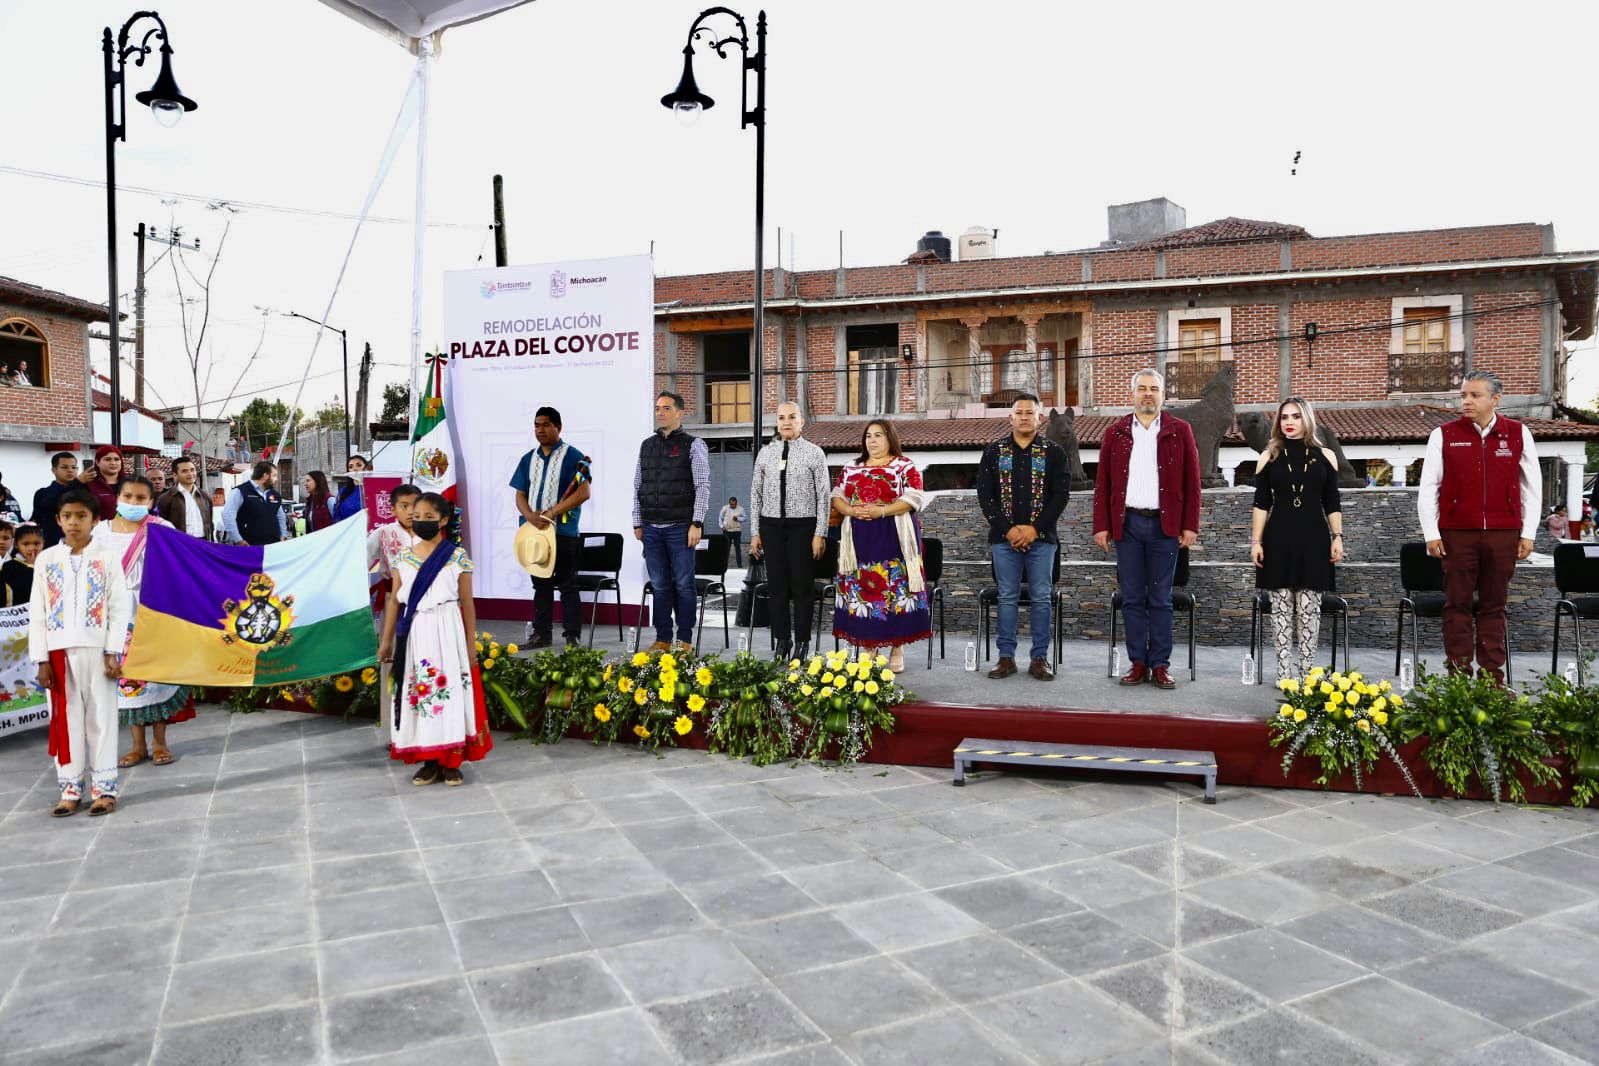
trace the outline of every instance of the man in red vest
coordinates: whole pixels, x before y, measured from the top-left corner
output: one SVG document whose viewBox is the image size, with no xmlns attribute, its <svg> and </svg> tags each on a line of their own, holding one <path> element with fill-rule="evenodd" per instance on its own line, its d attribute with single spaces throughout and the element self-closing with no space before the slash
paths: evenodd
<svg viewBox="0 0 1599 1066">
<path fill-rule="evenodd" d="M 1496 414 L 1503 386 L 1497 376 L 1484 370 L 1467 374 L 1461 387 L 1460 418 L 1431 431 L 1418 489 L 1418 514 L 1429 554 L 1444 561 L 1446 602 L 1441 620 L 1448 670 L 1470 672 L 1473 655 L 1473 598 L 1475 593 L 1475 657 L 1478 669 L 1503 684 L 1506 659 L 1506 598 L 1515 563 L 1531 554 L 1541 509 L 1541 477 L 1533 437 L 1524 424 Z"/>
<path fill-rule="evenodd" d="M 1164 378 L 1153 368 L 1138 371 L 1131 381 L 1133 413 L 1113 421 L 1103 434 L 1097 470 L 1092 519 L 1095 543 L 1106 552 L 1115 541 L 1130 669 L 1119 681 L 1126 686 L 1150 681 L 1164 690 L 1176 687 L 1168 669 L 1172 650 L 1172 589 L 1179 549 L 1190 547 L 1196 541 L 1200 514 L 1200 481 L 1197 445 L 1189 424 L 1162 410 Z"/>
</svg>

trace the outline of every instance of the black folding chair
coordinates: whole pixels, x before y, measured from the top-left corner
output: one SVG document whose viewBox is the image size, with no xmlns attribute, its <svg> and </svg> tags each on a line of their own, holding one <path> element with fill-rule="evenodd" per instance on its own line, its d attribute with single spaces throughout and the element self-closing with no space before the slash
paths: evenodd
<svg viewBox="0 0 1599 1066">
<path fill-rule="evenodd" d="M 1441 620 L 1445 605 L 1445 575 L 1442 561 L 1428 555 L 1425 542 L 1402 543 L 1400 551 L 1400 579 L 1403 592 L 1399 603 L 1396 642 L 1395 674 L 1399 674 L 1404 640 L 1405 619 L 1408 612 L 1411 619 L 1412 664 L 1419 665 L 1419 620 L 1424 618 Z M 1514 676 L 1508 635 L 1506 645 L 1506 679 Z M 1478 597 L 1473 595 L 1473 614 L 1479 607 Z"/>
<path fill-rule="evenodd" d="M 1343 657 L 1345 670 L 1352 669 L 1349 650 L 1348 621 L 1348 601 L 1334 592 L 1321 592 L 1320 614 L 1332 616 L 1332 626 L 1329 669 L 1336 673 L 1340 632 L 1343 636 Z M 1268 590 L 1258 589 L 1251 593 L 1251 650 L 1257 666 L 1256 685 L 1262 684 L 1264 676 L 1263 656 L 1266 638 L 1266 617 L 1272 610 Z"/>
<path fill-rule="evenodd" d="M 1195 622 L 1196 598 L 1186 589 L 1189 579 L 1189 549 L 1179 548 L 1173 582 L 1172 600 L 1174 613 L 1182 611 L 1188 614 L 1188 662 L 1191 681 L 1197 679 L 1196 655 L 1196 633 Z M 1122 592 L 1118 588 L 1112 597 L 1110 608 L 1110 634 L 1107 658 L 1107 676 L 1115 676 L 1114 655 L 1118 639 L 1118 625 L 1123 602 Z"/>
<path fill-rule="evenodd" d="M 996 583 L 979 591 L 979 609 L 980 635 L 983 643 L 985 663 L 991 656 L 991 640 L 995 622 L 990 620 L 992 612 L 997 612 L 999 597 L 997 578 L 990 553 L 991 577 Z M 1060 606 L 1060 598 L 1056 590 L 1059 582 L 1061 562 L 1061 552 L 1057 543 L 1052 564 L 1051 587 L 1050 596 L 1053 609 L 1051 616 L 1052 669 L 1059 665 L 1063 627 Z M 1021 584 L 1018 606 L 1031 612 L 1030 593 L 1025 579 Z"/>
<path fill-rule="evenodd" d="M 583 543 L 579 551 L 577 582 L 579 590 L 593 594 L 591 616 L 589 622 L 588 646 L 592 648 L 598 613 L 600 591 L 612 590 L 615 603 L 619 644 L 625 639 L 620 609 L 620 571 L 623 564 L 624 536 L 617 533 L 583 534 Z M 587 542 L 595 536 L 600 537 L 603 543 L 592 545 Z"/>
<path fill-rule="evenodd" d="M 939 659 L 945 658 L 945 592 L 941 581 L 943 557 L 942 544 L 940 538 L 923 538 L 922 550 L 924 576 L 930 613 L 934 604 L 938 606 L 939 646 Z M 928 640 L 928 669 L 932 669 L 932 639 Z"/>
<path fill-rule="evenodd" d="M 827 538 L 822 558 L 815 560 L 812 578 L 815 603 L 814 637 L 811 646 L 814 651 L 820 640 L 822 620 L 827 598 L 836 596 L 837 562 L 840 542 L 835 538 Z M 754 620 L 757 616 L 756 603 L 763 599 L 770 600 L 769 582 L 761 581 L 753 586 L 750 593 L 752 599 L 745 641 L 753 647 Z M 835 636 L 835 649 L 839 643 Z M 775 636 L 771 644 L 775 648 Z"/>
<path fill-rule="evenodd" d="M 1585 666 L 1580 621 L 1599 618 L 1599 546 L 1576 543 L 1563 543 L 1556 547 L 1554 554 L 1555 582 L 1560 597 L 1555 607 L 1554 642 L 1550 672 L 1552 676 L 1558 670 L 1562 616 L 1570 616 L 1577 650 L 1576 660 L 1579 684 L 1585 684 Z"/>
<path fill-rule="evenodd" d="M 700 638 L 703 627 L 707 601 L 711 595 L 720 597 L 724 632 L 724 649 L 730 648 L 730 632 L 728 610 L 728 597 L 725 581 L 731 550 L 731 537 L 725 534 L 709 534 L 702 538 L 701 546 L 695 555 L 698 616 L 695 639 L 695 651 L 699 652 Z"/>
</svg>

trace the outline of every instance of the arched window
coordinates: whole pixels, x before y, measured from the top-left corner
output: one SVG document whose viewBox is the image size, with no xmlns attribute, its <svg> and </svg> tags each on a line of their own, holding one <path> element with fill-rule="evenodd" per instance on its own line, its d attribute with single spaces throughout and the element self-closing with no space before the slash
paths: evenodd
<svg viewBox="0 0 1599 1066">
<path fill-rule="evenodd" d="M 21 318 L 11 318 L 0 322 L 0 387 L 49 387 L 49 344 L 43 333 L 31 323 Z"/>
</svg>

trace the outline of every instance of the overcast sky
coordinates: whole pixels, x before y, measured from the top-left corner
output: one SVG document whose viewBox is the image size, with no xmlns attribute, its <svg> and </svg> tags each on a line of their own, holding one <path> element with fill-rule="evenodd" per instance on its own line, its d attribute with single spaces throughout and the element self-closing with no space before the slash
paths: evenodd
<svg viewBox="0 0 1599 1066">
<path fill-rule="evenodd" d="M 1186 207 L 1190 225 L 1229 215 L 1298 223 L 1317 236 L 1504 222 L 1553 222 L 1560 250 L 1599 248 L 1590 66 L 1571 45 L 1599 35 L 1599 4 L 1543 3 L 1149 4 L 1095 5 L 1013 0 L 769 0 L 768 250 L 803 270 L 836 266 L 840 230 L 848 265 L 900 261 L 924 230 L 996 226 L 1002 256 L 1090 246 L 1105 238 L 1105 205 L 1164 195 Z M 739 131 L 737 64 L 701 56 L 695 71 L 718 106 L 686 130 L 657 101 L 675 85 L 696 0 L 543 0 L 447 33 L 434 73 L 427 189 L 429 229 L 424 337 L 438 341 L 442 270 L 492 265 L 490 177 L 505 175 L 513 263 L 654 252 L 657 275 L 748 268 L 752 249 L 754 131 Z M 201 108 L 167 131 L 130 99 L 154 77 L 154 65 L 130 73 L 128 142 L 118 147 L 119 184 L 332 213 L 358 212 L 414 66 L 408 52 L 315 0 L 163 0 L 179 85 Z M 249 365 L 265 308 L 321 315 L 354 224 L 342 219 L 253 208 L 237 212 L 214 279 L 209 415 L 232 386 L 289 399 L 309 354 L 315 328 L 274 314 L 259 358 Z M 8 118 L 0 165 L 98 181 L 104 178 L 100 31 L 132 14 L 127 0 L 0 0 Z M 0 273 L 99 301 L 106 296 L 103 190 L 0 172 Z M 373 211 L 405 222 L 367 225 L 330 319 L 351 332 L 352 364 L 366 340 L 376 351 L 375 387 L 406 378 L 415 144 L 405 142 Z M 170 261 L 162 261 L 149 281 L 149 380 L 155 402 L 192 404 Z M 214 252 L 225 213 L 126 190 L 120 196 L 122 294 L 134 288 L 132 230 L 139 221 L 180 226 Z M 336 337 L 319 350 L 302 406 L 314 409 L 340 391 Z M 1572 390 L 1580 403 L 1599 390 L 1591 340 Z"/>
</svg>

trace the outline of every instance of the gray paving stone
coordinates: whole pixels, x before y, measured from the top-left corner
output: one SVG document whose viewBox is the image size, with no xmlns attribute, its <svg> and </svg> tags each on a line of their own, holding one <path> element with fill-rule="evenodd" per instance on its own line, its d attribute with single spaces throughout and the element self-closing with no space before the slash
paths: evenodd
<svg viewBox="0 0 1599 1066">
<path fill-rule="evenodd" d="M 652 854 L 647 856 L 652 864 L 677 886 L 758 875 L 770 872 L 773 867 L 739 841 Z"/>
<path fill-rule="evenodd" d="M 194 878 L 188 898 L 189 914 L 194 915 L 223 911 L 255 905 L 263 899 L 291 899 L 308 897 L 310 890 L 310 872 L 309 863 L 296 866 L 280 866 L 264 869 L 200 875 Z"/>
<path fill-rule="evenodd" d="M 1192 845 L 1228 860 L 1236 871 L 1297 858 L 1310 853 L 1315 846 L 1282 836 L 1263 827 L 1254 825 L 1236 825 L 1216 831 L 1204 833 L 1191 838 Z"/>
<path fill-rule="evenodd" d="M 738 949 L 768 976 L 777 976 L 875 954 L 873 947 L 831 913 L 812 912 L 753 923 L 732 930 L 733 940 Z"/>
<path fill-rule="evenodd" d="M 1174 885 L 1186 887 L 1232 872 L 1234 868 L 1228 860 L 1187 844 L 1173 845 L 1168 843 L 1146 846 L 1116 853 L 1109 857 L 1115 861 L 1132 867 L 1162 882 L 1169 887 Z"/>
<path fill-rule="evenodd" d="M 590 943 L 567 906 L 553 906 L 538 910 L 472 920 L 454 925 L 452 931 L 458 948 L 461 965 L 469 970 L 524 963 L 588 950 Z"/>
<path fill-rule="evenodd" d="M 562 864 L 547 867 L 542 871 L 562 901 L 573 903 L 612 898 L 665 889 L 671 886 L 670 879 L 643 856 L 633 855 L 619 858 L 605 858 L 593 862 Z"/>
<path fill-rule="evenodd" d="M 919 893 L 888 901 L 869 901 L 836 908 L 838 918 L 881 951 L 889 952 L 972 935 L 986 930 L 984 925 L 961 909 L 928 893 Z"/>
<path fill-rule="evenodd" d="M 1265 1066 L 1301 1062 L 1336 1063 L 1340 1066 L 1383 1066 L 1384 1061 L 1380 1056 L 1322 1025 L 1290 1012 L 1264 1012 L 1186 1039 L 1185 1043 L 1212 1056 L 1211 1061 L 1242 1066 Z"/>
<path fill-rule="evenodd" d="M 1582 1061 L 1521 1034 L 1514 1033 L 1503 1036 L 1464 1053 L 1455 1059 L 1454 1066 L 1578 1066 Z"/>
<path fill-rule="evenodd" d="M 1362 905 L 1448 939 L 1458 941 L 1516 924 L 1520 919 L 1511 912 L 1484 904 L 1423 884 L 1409 887 L 1364 901 Z"/>
<path fill-rule="evenodd" d="M 1190 959 L 1258 992 L 1274 1003 L 1296 998 L 1365 975 L 1365 969 L 1295 939 L 1275 929 L 1260 929 L 1187 949 L 1185 953 Z"/>
<path fill-rule="evenodd" d="M 1162 949 L 1153 942 L 1134 934 L 1096 913 L 1085 911 L 1008 930 L 1006 935 L 1069 974 L 1081 975 L 1142 960 L 1162 953 Z"/>
<path fill-rule="evenodd" d="M 208 842 L 200 853 L 198 871 L 199 875 L 244 871 L 254 871 L 267 867 L 304 864 L 310 860 L 307 838 L 290 836 L 237 842 Z"/>
<path fill-rule="evenodd" d="M 1402 964 L 1447 947 L 1449 942 L 1442 938 L 1359 907 L 1344 905 L 1313 913 L 1278 926 L 1280 930 L 1298 939 L 1368 968 L 1381 969 Z"/>
<path fill-rule="evenodd" d="M 1523 967 L 1580 988 L 1599 990 L 1599 978 L 1595 971 L 1595 960 L 1599 960 L 1599 937 L 1546 920 L 1540 919 L 1519 924 L 1482 938 L 1476 946 L 1499 957 L 1511 960 Z"/>
<path fill-rule="evenodd" d="M 854 1035 L 843 1043 L 862 1066 L 924 1066 L 931 1063 L 968 1063 L 986 1066 L 1014 1066 L 1028 1061 L 1013 1050 L 1000 1045 L 996 1036 L 984 1029 L 969 1017 L 958 1012 L 946 1012 Z"/>
<path fill-rule="evenodd" d="M 780 991 L 829 1036 L 835 1038 L 860 1030 L 893 1023 L 909 1016 L 922 1014 L 944 1002 L 937 994 L 891 959 L 876 957 L 779 978 L 775 983 Z"/>
<path fill-rule="evenodd" d="M 1530 875 L 1503 865 L 1490 863 L 1454 872 L 1434 879 L 1428 883 L 1458 895 L 1494 905 L 1525 917 L 1535 917 L 1585 904 L 1593 898 L 1590 893 L 1562 882 Z"/>
<path fill-rule="evenodd" d="M 1591 997 L 1589 992 L 1526 971 L 1517 956 L 1495 953 L 1479 948 L 1448 950 L 1387 971 L 1387 976 L 1509 1028 L 1518 1028 L 1578 1005 Z"/>
<path fill-rule="evenodd" d="M 168 919 L 163 921 L 131 922 L 123 926 L 47 936 L 39 941 L 22 973 L 22 984 L 29 986 L 40 986 L 78 980 L 85 974 L 103 975 L 171 965 L 179 933 L 180 919 Z"/>
<path fill-rule="evenodd" d="M 10 1054 L 0 1053 L 0 1062 L 10 1066 L 125 1066 L 129 1063 L 149 1062 L 155 1039 L 153 1026 L 149 1032 L 71 1042 L 45 1049 L 31 1049 Z"/>
<path fill-rule="evenodd" d="M 321 997 L 335 997 L 395 985 L 412 984 L 422 980 L 455 976 L 461 972 L 456 947 L 448 931 L 441 926 L 429 926 L 325 943 L 319 946 L 319 976 Z"/>
<path fill-rule="evenodd" d="M 1100 909 L 1099 913 L 1120 925 L 1164 947 L 1187 946 L 1257 928 L 1257 923 L 1209 905 L 1186 894 L 1167 893 L 1158 897 L 1150 897 Z"/>
<path fill-rule="evenodd" d="M 339 896 L 376 889 L 423 882 L 428 879 L 419 854 L 415 851 L 402 851 L 354 858 L 328 860 L 311 864 L 312 894 L 317 897 Z"/>
<path fill-rule="evenodd" d="M 1590 893 L 1599 893 L 1599 856 L 1588 855 L 1568 848 L 1554 846 L 1524 853 L 1501 861 L 1501 865 L 1526 873 L 1558 881 Z"/>
<path fill-rule="evenodd" d="M 1101 856 L 1052 867 L 1031 873 L 1032 878 L 1058 891 L 1080 906 L 1094 909 L 1112 906 L 1165 893 L 1170 887 L 1169 882 L 1162 882 L 1108 856 Z"/>
<path fill-rule="evenodd" d="M 1336 854 L 1319 854 L 1270 864 L 1265 868 L 1269 872 L 1315 890 L 1327 893 L 1341 900 L 1352 901 L 1400 888 L 1411 883 L 1410 879 L 1379 868 L 1362 864 L 1344 855 Z"/>
<path fill-rule="evenodd" d="M 594 955 L 574 955 L 525 965 L 473 972 L 467 978 L 484 1022 L 492 1034 L 629 1005 L 627 995 Z"/>
<path fill-rule="evenodd" d="M 500 1066 L 501 1060 L 497 1058 L 493 1043 L 486 1037 L 464 1039 L 454 1039 L 412 1047 L 396 1052 L 358 1060 L 360 1066 L 412 1066 L 419 1061 L 446 1063 L 450 1066 Z"/>
<path fill-rule="evenodd" d="M 394 1052 L 447 1039 L 479 1036 L 486 1031 L 464 980 L 454 978 L 327 999 L 324 1004 L 328 1042 L 334 1057 L 341 1060 Z"/>
<path fill-rule="evenodd" d="M 82 1031 L 85 1003 L 94 1003 L 95 1034 L 104 1039 L 148 1033 L 159 1014 L 166 987 L 167 969 L 162 967 L 103 976 L 91 976 L 79 982 L 74 996 L 63 996 L 58 985 L 19 985 L 10 993 L 0 1014 L 0 1047 L 14 1053 L 61 1043 Z"/>
<path fill-rule="evenodd" d="M 970 1008 L 971 1015 L 1042 1061 L 1065 1063 L 1090 1062 L 1144 1047 L 1162 1038 L 1163 1032 L 1135 1010 L 1080 982 L 1069 981 L 983 1003 Z"/>
<path fill-rule="evenodd" d="M 733 926 L 818 909 L 820 904 L 780 874 L 706 883 L 692 883 L 681 886 L 683 892 L 711 921 L 724 926 Z"/>
<path fill-rule="evenodd" d="M 1414 881 L 1426 880 L 1471 865 L 1473 860 L 1454 851 L 1433 847 L 1399 835 L 1391 835 L 1364 840 L 1339 848 L 1338 853 L 1360 864 L 1383 870 Z"/>
<path fill-rule="evenodd" d="M 190 883 L 186 881 L 164 881 L 157 884 L 100 889 L 82 889 L 71 891 L 61 898 L 58 912 L 52 899 L 47 910 L 56 914 L 47 931 L 54 933 L 69 932 L 125 925 L 130 914 L 140 913 L 152 899 L 162 900 L 168 909 L 181 909 L 188 898 Z M 34 936 L 46 931 L 42 924 L 27 930 Z M 19 912 L 33 909 L 27 905 L 34 901 L 25 901 L 19 905 Z M 15 935 L 5 928 L 0 928 L 0 937 Z"/>
<path fill-rule="evenodd" d="M 219 1015 L 287 1006 L 318 999 L 317 953 L 308 947 L 296 947 L 275 952 L 181 964 L 173 969 L 161 1017 L 162 1025 L 177 1025 Z"/>
<path fill-rule="evenodd" d="M 1157 1025 L 1174 1032 L 1210 1027 L 1230 1022 L 1269 1006 L 1265 999 L 1247 988 L 1180 957 L 1161 957 L 1105 972 L 1090 979 L 1090 983 L 1101 991 L 1137 1010 Z"/>
<path fill-rule="evenodd" d="M 42 896 L 58 897 L 67 891 L 86 863 L 75 860 L 66 860 L 27 866 L 6 868 L 0 875 L 0 902 L 7 903 L 11 901 Z"/>
<path fill-rule="evenodd" d="M 1524 838 L 1491 827 L 1471 818 L 1435 822 L 1404 831 L 1400 836 L 1432 846 L 1444 848 L 1480 861 L 1489 862 L 1506 858 L 1531 849 L 1534 845 Z"/>
<path fill-rule="evenodd" d="M 1076 860 L 1086 860 L 1095 853 L 1082 845 L 1068 839 L 1055 827 L 1045 828 L 1029 828 L 1021 831 L 992 836 L 983 836 L 971 842 L 971 846 L 979 853 L 1000 862 L 1011 869 L 1019 871 L 1031 871 Z"/>
<path fill-rule="evenodd" d="M 1335 813 L 1321 808 L 1299 810 L 1259 822 L 1259 826 L 1285 837 L 1318 847 L 1336 846 L 1353 843 L 1367 838 L 1372 834 L 1369 828 L 1354 821 L 1337 817 Z"/>
<path fill-rule="evenodd" d="M 734 946 L 726 936 L 708 931 L 610 948 L 599 953 L 605 964 L 638 1003 L 647 1004 L 662 1000 L 686 998 L 724 989 L 760 982 L 761 974 Z"/>
<path fill-rule="evenodd" d="M 312 911 L 309 901 L 293 900 L 205 915 L 203 920 L 185 921 L 179 941 L 176 959 L 181 963 L 235 955 L 269 951 L 313 942 Z"/>
<path fill-rule="evenodd" d="M 822 904 L 841 904 L 908 894 L 919 890 L 915 884 L 874 861 L 866 858 L 856 858 L 824 866 L 791 868 L 786 870 L 787 878 Z"/>
<path fill-rule="evenodd" d="M 907 951 L 895 957 L 899 962 L 920 974 L 925 981 L 956 1002 L 967 1003 L 1014 993 L 1065 979 L 1066 973 L 1006 939 L 992 934 L 985 934 Z"/>
<path fill-rule="evenodd" d="M 322 1053 L 318 1036 L 320 1013 L 315 1003 L 301 1006 L 233 1015 L 188 1025 L 163 1027 L 151 1066 L 308 1066 L 321 1061 Z"/>
<path fill-rule="evenodd" d="M 155 883 L 193 877 L 200 862 L 202 848 L 197 844 L 126 852 L 111 851 L 98 847 L 94 848 L 83 861 L 74 888 L 97 889 Z M 25 874 L 30 868 L 9 872 L 6 877 L 0 878 L 0 886 L 11 880 L 11 874 Z M 52 863 L 30 869 L 51 870 L 59 868 L 62 864 Z M 7 885 L 1 891 L 12 891 Z"/>
<path fill-rule="evenodd" d="M 1336 904 L 1336 897 L 1317 888 L 1305 886 L 1263 869 L 1247 873 L 1230 875 L 1209 880 L 1186 890 L 1190 895 L 1261 924 L 1272 924 L 1292 920 Z"/>
<path fill-rule="evenodd" d="M 936 897 L 955 905 L 995 930 L 1058 916 L 1079 909 L 1079 905 L 1059 893 L 1023 875 L 1012 876 L 971 882 L 935 892 Z"/>
<path fill-rule="evenodd" d="M 777 868 L 786 870 L 835 864 L 852 860 L 862 861 L 859 851 L 840 839 L 831 831 L 813 829 L 800 832 L 764 838 L 752 838 L 747 841 L 749 848 Z"/>
<path fill-rule="evenodd" d="M 440 882 L 479 877 L 486 871 L 503 872 L 535 868 L 542 865 L 529 844 L 519 839 L 505 839 L 452 846 L 428 848 L 421 852 L 423 863 L 431 880 Z"/>
<path fill-rule="evenodd" d="M 1391 1062 L 1445 1062 L 1464 1050 L 1501 1034 L 1500 1026 L 1380 976 L 1372 975 L 1313 995 L 1295 1003 L 1295 1009 L 1315 1017 L 1340 1032 L 1347 1033 L 1382 1050 Z"/>
<path fill-rule="evenodd" d="M 643 1011 L 633 1008 L 556 1022 L 494 1036 L 494 1046 L 500 1066 L 671 1066 L 675 1061 L 656 1035 Z"/>
<path fill-rule="evenodd" d="M 1010 873 L 1010 868 L 995 860 L 968 850 L 951 848 L 946 842 L 933 846 L 891 850 L 874 853 L 873 859 L 923 888 L 939 888 Z"/>
<path fill-rule="evenodd" d="M 684 1061 L 710 1066 L 765 1051 L 776 1052 L 822 1040 L 823 1033 L 768 987 L 747 986 L 668 1005 L 658 1005 L 648 1008 L 669 1047 Z"/>
<path fill-rule="evenodd" d="M 436 893 L 440 907 L 446 919 L 453 922 L 520 913 L 549 906 L 559 901 L 557 895 L 547 878 L 538 870 L 527 870 L 454 881 L 440 885 Z"/>
<path fill-rule="evenodd" d="M 443 917 L 432 888 L 426 884 L 413 884 L 315 900 L 314 907 L 322 940 L 333 940 L 443 923 Z"/>
<path fill-rule="evenodd" d="M 673 888 L 619 899 L 576 904 L 571 907 L 572 914 L 594 947 L 602 948 L 678 934 L 704 926 L 704 920 L 683 895 Z"/>
</svg>

